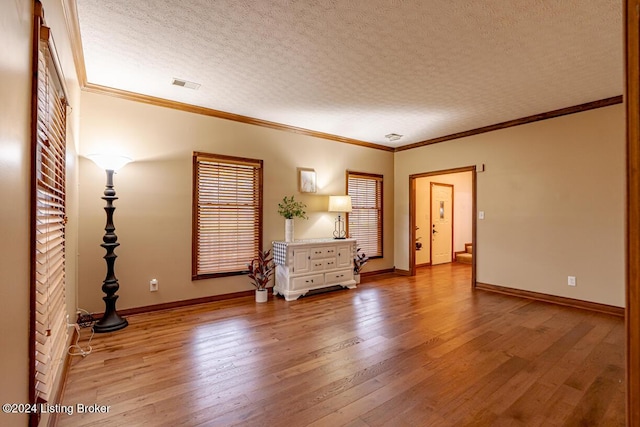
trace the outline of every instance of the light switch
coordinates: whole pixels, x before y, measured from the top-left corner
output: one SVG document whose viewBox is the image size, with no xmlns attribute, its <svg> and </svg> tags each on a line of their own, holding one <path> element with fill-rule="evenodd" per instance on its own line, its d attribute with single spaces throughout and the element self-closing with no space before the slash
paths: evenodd
<svg viewBox="0 0 640 427">
<path fill-rule="evenodd" d="M 478 218 L 482 220 L 483 219 L 485 218 L 485 214 L 484 211 L 479 211 L 478 214 Z"/>
</svg>

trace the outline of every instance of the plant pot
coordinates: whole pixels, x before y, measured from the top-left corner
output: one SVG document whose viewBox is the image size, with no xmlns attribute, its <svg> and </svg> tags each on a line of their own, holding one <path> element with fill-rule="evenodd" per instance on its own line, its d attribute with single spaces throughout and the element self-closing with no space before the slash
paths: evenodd
<svg viewBox="0 0 640 427">
<path fill-rule="evenodd" d="M 293 242 L 294 240 L 294 219 L 285 219 L 285 242 Z"/>
<path fill-rule="evenodd" d="M 360 273 L 356 273 L 358 274 L 354 274 L 354 279 L 356 282 L 356 284 L 360 284 L 361 278 L 361 277 Z"/>
<path fill-rule="evenodd" d="M 255 292 L 255 301 L 260 303 L 269 301 L 268 300 L 268 290 L 266 289 L 262 289 L 258 290 L 258 288 Z"/>
</svg>

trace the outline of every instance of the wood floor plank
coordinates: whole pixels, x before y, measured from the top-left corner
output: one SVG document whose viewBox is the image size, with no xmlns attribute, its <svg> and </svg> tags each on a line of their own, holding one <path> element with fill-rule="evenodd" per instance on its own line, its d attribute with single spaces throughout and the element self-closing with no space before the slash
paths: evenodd
<svg viewBox="0 0 640 427">
<path fill-rule="evenodd" d="M 600 373 L 585 392 L 572 413 L 563 425 L 567 426 L 584 425 L 590 424 L 593 425 L 602 425 L 602 420 L 612 400 L 608 399 L 603 399 L 602 396 L 610 396 L 614 395 L 616 390 L 619 386 L 621 377 L 625 377 L 621 367 L 609 365 Z"/>
<path fill-rule="evenodd" d="M 391 399 L 395 396 L 406 392 L 425 380 L 431 373 L 427 370 L 422 368 L 414 370 L 386 381 L 384 389 L 380 389 L 361 398 L 342 406 L 328 415 L 308 425 L 316 427 L 345 425 L 358 419 L 365 422 L 362 416 L 372 410 L 386 404 Z M 366 423 L 367 425 L 371 426 L 375 424 Z"/>
<path fill-rule="evenodd" d="M 265 305 L 246 297 L 130 316 L 128 329 L 94 336 L 91 355 L 72 359 L 62 405 L 88 404 L 110 405 L 109 413 L 60 414 L 58 426 L 259 426 L 282 427 L 317 426 L 501 426 L 624 425 L 624 324 L 621 318 L 494 293 L 472 291 L 470 286 L 471 266 L 454 263 L 420 269 L 415 277 L 387 275 L 369 278 L 356 289 L 323 293 L 288 302 L 273 296 Z M 80 344 L 87 345 L 88 330 L 82 330 Z"/>
</svg>

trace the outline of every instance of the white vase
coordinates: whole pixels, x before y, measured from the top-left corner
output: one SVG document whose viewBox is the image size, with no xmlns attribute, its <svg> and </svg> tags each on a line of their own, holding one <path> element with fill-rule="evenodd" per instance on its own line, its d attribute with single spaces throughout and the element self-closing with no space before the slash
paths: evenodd
<svg viewBox="0 0 640 427">
<path fill-rule="evenodd" d="M 293 242 L 294 240 L 294 219 L 285 219 L 285 242 Z"/>
<path fill-rule="evenodd" d="M 260 290 L 256 289 L 255 294 L 255 301 L 260 303 L 269 301 L 268 300 L 268 290 L 266 289 L 262 289 Z"/>
<path fill-rule="evenodd" d="M 356 284 L 360 284 L 361 278 L 360 273 L 356 273 L 358 274 L 354 274 L 354 279 L 356 282 Z"/>
</svg>

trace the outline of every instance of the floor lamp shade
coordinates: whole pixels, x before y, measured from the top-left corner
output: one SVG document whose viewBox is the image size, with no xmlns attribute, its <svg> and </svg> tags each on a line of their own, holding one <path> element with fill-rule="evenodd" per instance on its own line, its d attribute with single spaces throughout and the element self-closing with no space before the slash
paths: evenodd
<svg viewBox="0 0 640 427">
<path fill-rule="evenodd" d="M 85 157 L 91 160 L 95 163 L 101 168 L 105 170 L 110 170 L 117 171 L 133 160 L 128 157 L 124 156 L 107 154 L 92 154 Z"/>
</svg>

